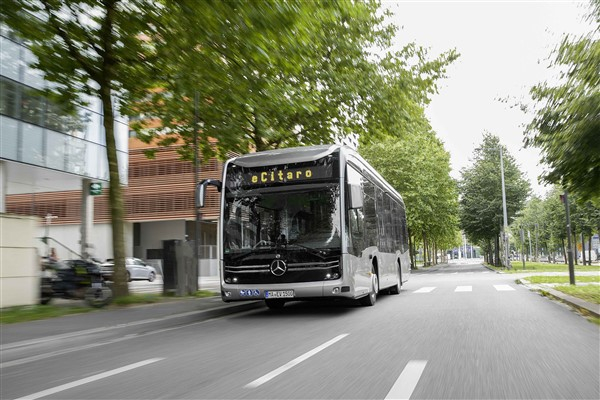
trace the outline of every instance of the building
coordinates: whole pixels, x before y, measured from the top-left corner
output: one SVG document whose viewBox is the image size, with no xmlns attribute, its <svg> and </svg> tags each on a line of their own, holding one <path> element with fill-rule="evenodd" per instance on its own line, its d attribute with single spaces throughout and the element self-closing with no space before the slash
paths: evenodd
<svg viewBox="0 0 600 400">
<path fill-rule="evenodd" d="M 0 273 L 1 307 L 35 303 L 39 294 L 39 258 L 48 252 L 50 246 L 56 247 L 64 259 L 88 252 L 90 243 L 105 242 L 106 232 L 92 230 L 94 202 L 89 190 L 90 185 L 100 183 L 107 187 L 108 170 L 101 104 L 96 98 L 86 98 L 89 106 L 77 108 L 76 113 L 69 113 L 62 107 L 43 96 L 41 91 L 48 85 L 40 72 L 28 67 L 35 57 L 19 38 L 4 25 L 0 24 L 0 224 L 2 230 L 0 238 Z M 126 117 L 116 116 L 115 131 L 122 183 L 126 184 L 128 175 L 128 123 Z M 60 216 L 77 215 L 78 222 L 70 226 L 68 236 L 56 231 L 49 234 L 48 230 L 56 224 L 69 220 L 59 221 Z M 58 208 L 56 202 L 45 203 L 49 199 L 58 199 L 65 190 L 79 194 Z M 38 238 L 50 235 L 55 240 L 45 244 Z M 29 199 L 29 208 L 23 209 L 23 198 Z M 16 206 L 7 206 L 15 198 Z"/>
</svg>

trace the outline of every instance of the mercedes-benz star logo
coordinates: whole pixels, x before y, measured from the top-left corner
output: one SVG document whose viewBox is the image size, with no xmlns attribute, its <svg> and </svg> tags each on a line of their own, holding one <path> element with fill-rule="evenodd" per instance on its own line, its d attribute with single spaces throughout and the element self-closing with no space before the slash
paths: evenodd
<svg viewBox="0 0 600 400">
<path fill-rule="evenodd" d="M 270 266 L 270 270 L 273 275 L 278 276 L 282 276 L 287 270 L 287 266 L 285 262 L 283 260 L 279 259 L 275 259 L 271 264 Z"/>
</svg>

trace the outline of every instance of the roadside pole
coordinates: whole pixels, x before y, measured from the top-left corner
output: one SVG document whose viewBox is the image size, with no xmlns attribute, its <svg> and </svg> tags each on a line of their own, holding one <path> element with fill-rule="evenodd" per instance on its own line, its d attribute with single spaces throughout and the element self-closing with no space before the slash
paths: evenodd
<svg viewBox="0 0 600 400">
<path fill-rule="evenodd" d="M 524 271 L 525 269 L 525 258 L 524 245 L 525 247 L 524 240 L 524 230 L 521 226 L 520 232 L 521 244 L 521 256 L 523 268 Z"/>
<path fill-rule="evenodd" d="M 570 208 L 569 203 L 567 191 L 565 190 L 564 194 L 562 197 L 565 206 L 566 214 L 566 225 L 567 231 L 568 247 L 567 251 L 569 271 L 570 284 L 575 285 L 574 261 L 573 258 L 573 246 L 571 236 Z"/>
</svg>

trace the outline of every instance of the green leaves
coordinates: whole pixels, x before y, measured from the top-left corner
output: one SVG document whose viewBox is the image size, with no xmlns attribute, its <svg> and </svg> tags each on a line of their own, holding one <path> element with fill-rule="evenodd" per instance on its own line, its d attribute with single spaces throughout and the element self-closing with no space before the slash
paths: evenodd
<svg viewBox="0 0 600 400">
<path fill-rule="evenodd" d="M 525 145 L 539 147 L 543 155 L 543 162 L 549 166 L 549 171 L 542 176 L 546 182 L 561 184 L 571 193 L 578 193 L 584 198 L 600 202 L 600 69 L 600 42 L 598 35 L 600 16 L 600 4 L 596 1 L 592 6 L 591 16 L 596 24 L 595 31 L 576 40 L 565 37 L 556 51 L 553 66 L 561 71 L 561 78 L 558 84 L 541 83 L 531 88 L 531 96 L 538 104 L 534 119 L 527 127 Z"/>
<path fill-rule="evenodd" d="M 426 236 L 441 248 L 454 246 L 458 226 L 458 199 L 456 183 L 450 176 L 450 159 L 442 144 L 432 132 L 426 131 L 407 136 L 400 140 L 391 138 L 379 143 L 360 147 L 359 151 L 402 196 L 406 204 L 408 224 L 411 234 L 419 238 Z"/>
<path fill-rule="evenodd" d="M 529 183 L 518 168 L 514 159 L 500 143 L 499 138 L 486 132 L 480 146 L 475 149 L 473 156 L 473 165 L 460 171 L 462 176 L 459 184 L 460 202 L 460 226 L 473 242 L 485 243 L 494 240 L 500 233 L 503 223 L 503 210 L 500 159 L 500 148 L 503 147 L 503 156 L 507 212 L 509 221 L 522 209 L 530 191 Z"/>
<path fill-rule="evenodd" d="M 327 143 L 349 134 L 357 134 L 363 144 L 389 136 L 400 137 L 410 132 L 428 129 L 421 114 L 421 107 L 435 90 L 435 81 L 444 75 L 445 67 L 458 56 L 452 51 L 432 61 L 427 60 L 426 51 L 413 45 L 396 54 L 386 53 L 396 28 L 386 25 L 377 1 L 356 2 L 350 1 L 260 1 L 199 2 L 188 0 L 167 3 L 161 11 L 155 34 L 151 39 L 158 56 L 152 86 L 155 91 L 135 93 L 131 96 L 130 111 L 162 120 L 160 127 L 140 123 L 133 128 L 141 134 L 179 137 L 191 145 L 195 134 L 199 135 L 204 160 L 213 155 L 225 158 L 230 151 L 241 153 L 272 148 Z M 202 101 L 195 110 L 192 100 L 197 93 Z M 200 129 L 194 127 L 194 112 L 199 116 Z"/>
</svg>

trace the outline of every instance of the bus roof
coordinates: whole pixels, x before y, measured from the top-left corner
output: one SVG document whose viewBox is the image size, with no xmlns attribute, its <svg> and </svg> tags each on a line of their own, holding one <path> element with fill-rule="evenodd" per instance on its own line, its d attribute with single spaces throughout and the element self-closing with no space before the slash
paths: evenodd
<svg viewBox="0 0 600 400">
<path fill-rule="evenodd" d="M 232 159 L 231 163 L 244 167 L 257 167 L 290 163 L 314 161 L 331 154 L 338 150 L 344 146 L 338 145 L 317 145 L 313 146 L 287 148 L 263 151 L 255 153 L 251 153 Z"/>
</svg>

